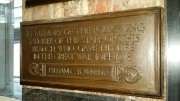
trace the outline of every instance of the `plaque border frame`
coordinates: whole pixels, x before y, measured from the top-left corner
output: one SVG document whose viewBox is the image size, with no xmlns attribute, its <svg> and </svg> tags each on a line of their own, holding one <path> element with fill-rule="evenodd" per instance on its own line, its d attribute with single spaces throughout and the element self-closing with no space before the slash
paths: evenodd
<svg viewBox="0 0 180 101">
<path fill-rule="evenodd" d="M 145 97 L 162 98 L 164 94 L 164 84 L 165 78 L 164 74 L 166 69 L 165 70 L 166 64 L 166 58 L 165 60 L 166 54 L 165 55 L 166 48 L 165 50 L 166 45 L 165 43 L 166 37 L 165 39 L 166 35 L 163 33 L 165 32 L 164 29 L 165 28 L 164 23 L 164 9 L 161 7 L 152 7 L 150 8 L 143 8 L 139 9 L 129 10 L 114 12 L 106 13 L 81 16 L 69 17 L 57 19 L 47 20 L 43 20 L 29 21 L 21 22 L 21 27 L 25 26 L 34 25 L 38 25 L 52 23 L 66 22 L 73 21 L 78 21 L 89 20 L 107 18 L 112 17 L 114 16 L 119 17 L 136 15 L 149 14 L 153 13 L 151 14 L 157 13 L 157 20 L 159 20 L 155 23 L 160 27 L 157 29 L 159 33 L 157 49 L 158 53 L 158 60 L 156 61 L 159 68 L 155 68 L 157 69 L 155 70 L 159 72 L 155 75 L 160 77 L 158 78 L 156 78 L 156 84 L 157 94 L 152 95 L 150 94 L 140 94 L 142 93 L 135 94 L 132 92 L 122 92 L 114 90 L 115 91 L 104 89 L 103 91 L 102 89 L 85 87 L 68 85 L 59 84 L 55 84 L 51 85 L 47 82 L 38 82 L 37 81 L 20 79 L 21 86 L 22 85 L 38 86 L 45 87 L 60 88 L 64 89 L 75 90 L 89 91 L 103 93 L 117 94 L 128 95 L 133 95 L 138 96 Z M 23 76 L 22 73 L 22 62 L 21 65 L 21 77 Z M 21 53 L 21 60 L 22 58 L 22 51 Z M 22 50 L 22 45 L 21 48 Z M 129 12 L 131 13 L 128 13 Z M 22 40 L 21 41 L 22 43 Z"/>
</svg>

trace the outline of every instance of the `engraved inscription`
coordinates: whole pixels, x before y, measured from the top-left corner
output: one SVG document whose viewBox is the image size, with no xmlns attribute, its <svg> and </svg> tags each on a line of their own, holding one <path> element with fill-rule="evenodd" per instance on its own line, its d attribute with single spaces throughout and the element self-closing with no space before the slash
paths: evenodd
<svg viewBox="0 0 180 101">
<path fill-rule="evenodd" d="M 145 34 L 146 27 L 144 22 L 138 22 L 140 23 L 129 24 L 125 24 L 106 26 L 80 27 L 82 28 L 68 28 L 54 27 L 57 29 L 52 28 L 39 30 L 34 29 L 30 30 L 27 30 L 26 34 L 28 39 L 29 45 L 31 45 L 31 50 L 33 54 L 33 60 L 45 60 L 68 61 L 79 61 L 102 62 L 112 61 L 116 64 L 122 63 L 128 61 L 132 61 L 134 53 L 134 50 L 136 50 L 139 42 L 141 42 L 141 36 Z M 62 74 L 71 75 L 71 74 L 78 75 L 93 75 L 100 76 L 109 74 L 113 81 L 114 80 L 112 76 L 113 75 L 106 71 L 102 69 L 101 70 L 97 68 L 93 69 L 90 67 L 87 69 L 77 67 L 75 68 L 52 67 L 48 69 L 49 73 L 53 73 L 54 75 L 58 74 Z M 135 69 L 131 68 L 124 68 L 123 70 L 119 71 L 116 75 L 115 81 L 125 81 L 132 84 L 138 82 L 141 78 L 142 75 Z M 34 73 L 38 72 L 35 66 L 30 71 L 31 73 L 34 69 Z"/>
<path fill-rule="evenodd" d="M 77 68 L 73 68 L 77 66 L 76 65 L 68 66 L 61 66 L 61 65 L 57 67 L 53 67 L 49 66 L 47 75 L 48 74 L 52 75 L 53 74 L 58 74 L 56 75 L 60 74 L 59 75 L 63 74 L 67 74 L 68 76 L 68 74 L 81 75 L 97 76 L 111 76 L 110 72 L 111 73 L 110 69 L 97 68 L 96 66 L 91 66 L 90 64 L 89 67 L 92 67 L 90 68 L 86 68 L 85 66 L 81 65 L 80 64 Z M 87 65 L 85 65 L 87 66 L 89 66 Z"/>
<path fill-rule="evenodd" d="M 29 39 L 29 43 L 31 46 L 33 54 L 33 59 L 38 60 L 51 60 L 55 59 L 60 60 L 77 60 L 98 61 L 127 61 L 131 59 L 131 56 L 133 52 L 136 47 L 138 42 L 140 42 L 142 34 L 144 34 L 145 30 L 145 24 L 143 23 L 137 23 L 135 24 L 114 25 L 110 26 L 100 26 L 84 28 L 76 28 L 64 29 L 60 27 L 58 27 L 59 31 L 51 29 L 47 30 L 48 29 L 38 30 L 27 30 L 27 36 Z M 56 37 L 56 36 L 61 38 L 53 38 Z M 75 35 L 77 34 L 78 36 Z M 98 36 L 96 35 L 99 34 Z M 103 52 L 101 53 L 98 52 Z"/>
<path fill-rule="evenodd" d="M 77 75 L 83 76 L 87 78 L 87 75 L 90 79 L 92 75 L 93 76 L 100 76 L 105 78 L 108 79 L 108 78 L 112 80 L 113 81 L 125 82 L 131 84 L 133 84 L 137 82 L 141 79 L 142 75 L 142 74 L 138 67 L 137 69 L 134 65 L 134 67 L 130 66 L 126 65 L 128 66 L 123 67 L 119 65 L 109 65 L 108 68 L 100 68 L 106 66 L 96 65 L 82 65 L 78 64 L 74 65 L 63 64 L 63 65 L 56 63 L 42 63 L 38 64 L 36 63 L 32 63 L 29 67 L 29 72 L 33 75 L 41 76 L 45 77 L 52 77 L 50 76 L 56 77 L 54 76 L 58 77 L 64 75 L 66 75 L 68 78 L 68 75 L 78 76 Z M 84 77 L 80 77 L 82 78 Z M 57 65 L 54 65 L 55 64 Z M 87 68 L 88 67 L 90 68 Z M 111 67 L 113 68 L 110 68 Z"/>
</svg>

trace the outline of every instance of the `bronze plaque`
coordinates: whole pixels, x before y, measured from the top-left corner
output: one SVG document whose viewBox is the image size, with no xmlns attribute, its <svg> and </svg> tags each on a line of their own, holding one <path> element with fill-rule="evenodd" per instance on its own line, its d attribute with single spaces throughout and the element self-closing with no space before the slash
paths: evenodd
<svg viewBox="0 0 180 101">
<path fill-rule="evenodd" d="M 160 36 L 161 30 L 161 8 L 151 8 L 147 9 L 144 9 L 110 13 L 103 14 L 69 18 L 44 21 L 21 22 L 21 27 L 21 84 L 30 85 L 54 87 L 60 88 L 86 90 L 102 92 L 120 93 L 155 96 L 160 96 L 161 92 L 161 65 L 160 67 L 161 59 L 161 40 Z"/>
</svg>

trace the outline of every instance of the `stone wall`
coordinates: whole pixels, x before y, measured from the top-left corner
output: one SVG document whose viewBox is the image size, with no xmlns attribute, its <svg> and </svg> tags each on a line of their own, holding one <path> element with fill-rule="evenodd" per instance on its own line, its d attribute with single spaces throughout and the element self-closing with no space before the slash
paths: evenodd
<svg viewBox="0 0 180 101">
<path fill-rule="evenodd" d="M 39 20 L 54 19 L 66 17 L 78 16 L 82 15 L 97 14 L 107 12 L 122 11 L 131 9 L 144 8 L 151 7 L 155 7 L 159 6 L 164 7 L 165 5 L 164 0 L 74 0 L 65 2 L 61 2 L 57 3 L 38 6 L 29 7 L 25 7 L 25 0 L 23 2 L 23 21 L 30 21 Z M 59 89 L 49 88 L 38 87 L 28 86 L 23 86 L 23 101 L 166 101 L 166 79 L 164 79 L 164 90 L 163 97 L 161 98 L 151 98 L 141 97 L 129 96 L 118 94 L 113 94 L 101 93 L 84 91 L 74 90 Z"/>
<path fill-rule="evenodd" d="M 121 11 L 125 10 L 141 8 L 154 7 L 159 6 L 164 7 L 164 0 L 74 0 L 70 1 L 51 4 L 39 6 L 30 7 L 26 8 L 24 3 L 23 10 L 23 21 L 29 21 L 47 19 L 52 19 L 66 17 L 83 15 L 96 14 L 107 12 Z M 25 0 L 24 1 L 25 3 Z"/>
</svg>

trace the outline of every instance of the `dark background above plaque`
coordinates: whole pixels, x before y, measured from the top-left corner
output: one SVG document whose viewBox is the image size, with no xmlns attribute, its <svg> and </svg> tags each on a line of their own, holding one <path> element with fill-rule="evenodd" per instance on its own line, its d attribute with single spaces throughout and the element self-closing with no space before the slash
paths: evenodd
<svg viewBox="0 0 180 101">
<path fill-rule="evenodd" d="M 61 2 L 72 1 L 70 0 L 26 0 L 26 7 L 34 6 L 41 5 L 49 4 L 54 3 Z"/>
</svg>

